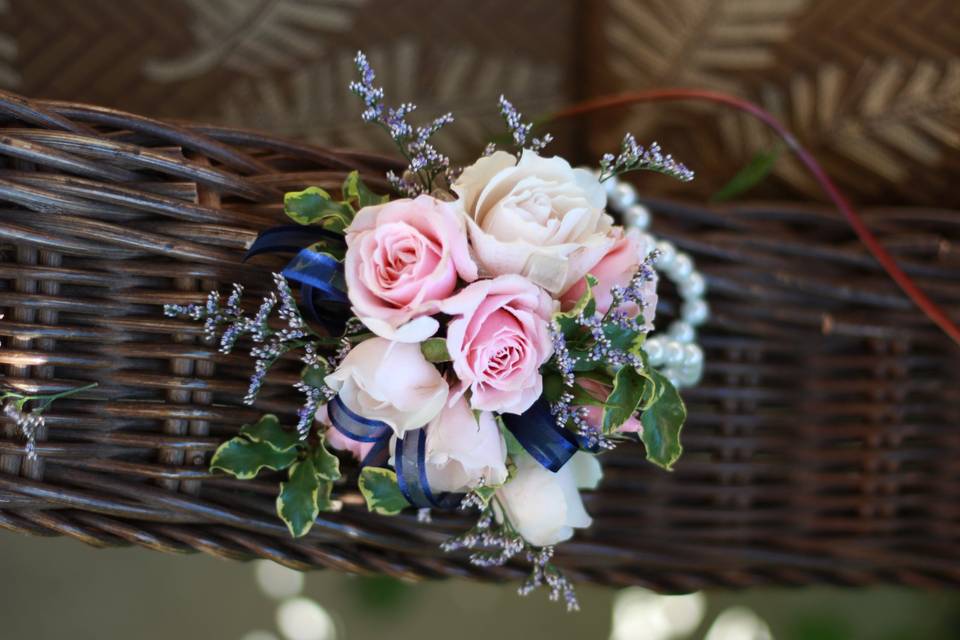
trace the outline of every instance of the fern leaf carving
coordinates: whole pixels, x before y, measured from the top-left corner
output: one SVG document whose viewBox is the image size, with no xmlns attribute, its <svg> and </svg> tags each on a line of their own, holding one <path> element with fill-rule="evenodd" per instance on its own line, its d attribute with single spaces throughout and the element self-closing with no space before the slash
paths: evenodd
<svg viewBox="0 0 960 640">
<path fill-rule="evenodd" d="M 299 61 L 316 56 L 325 46 L 324 34 L 339 33 L 350 29 L 357 9 L 366 0 L 185 0 L 194 13 L 192 32 L 196 41 L 196 48 L 181 58 L 148 60 L 144 66 L 144 74 L 153 81 L 172 82 L 197 77 L 219 66 L 250 75 L 263 75 L 272 70 L 293 68 Z"/>
<path fill-rule="evenodd" d="M 489 140 L 504 130 L 496 99 L 503 92 L 530 114 L 543 113 L 563 102 L 563 63 L 537 63 L 520 56 L 508 59 L 466 46 L 434 50 L 418 41 L 403 39 L 387 45 L 368 49 L 367 54 L 390 103 L 413 102 L 419 106 L 416 115 L 425 119 L 451 110 L 457 120 L 438 134 L 437 142 L 455 161 L 475 158 Z M 284 76 L 243 80 L 234 84 L 221 100 L 219 119 L 228 123 L 262 128 L 313 142 L 364 149 L 393 150 L 392 143 L 382 130 L 360 121 L 360 103 L 346 88 L 355 75 L 352 59 L 355 52 L 343 50 Z"/>
</svg>

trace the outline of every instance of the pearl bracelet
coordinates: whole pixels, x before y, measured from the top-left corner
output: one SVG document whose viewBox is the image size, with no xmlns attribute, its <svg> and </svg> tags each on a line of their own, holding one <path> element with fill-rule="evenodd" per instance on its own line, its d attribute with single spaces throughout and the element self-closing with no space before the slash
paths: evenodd
<svg viewBox="0 0 960 640">
<path fill-rule="evenodd" d="M 646 247 L 655 248 L 659 253 L 652 264 L 659 274 L 668 278 L 674 283 L 682 300 L 679 317 L 670 324 L 664 336 L 662 332 L 651 335 L 643 345 L 650 364 L 660 370 L 678 388 L 695 386 L 700 380 L 703 372 L 704 358 L 703 350 L 696 342 L 696 328 L 709 319 L 709 307 L 705 299 L 706 279 L 696 270 L 694 261 L 689 254 L 678 250 L 671 242 L 659 241 L 647 231 L 651 218 L 649 210 L 637 201 L 637 193 L 631 184 L 618 181 L 614 176 L 603 183 L 607 191 L 609 208 L 620 215 L 625 227 L 639 229 L 642 233 L 642 239 Z"/>
</svg>

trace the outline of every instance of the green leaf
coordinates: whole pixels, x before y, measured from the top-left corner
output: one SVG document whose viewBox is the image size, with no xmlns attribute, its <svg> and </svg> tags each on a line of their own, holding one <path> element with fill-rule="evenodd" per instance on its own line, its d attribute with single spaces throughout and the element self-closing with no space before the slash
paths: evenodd
<svg viewBox="0 0 960 640">
<path fill-rule="evenodd" d="M 277 513 L 286 524 L 293 537 L 300 537 L 308 533 L 319 513 L 318 496 L 320 482 L 313 464 L 309 457 L 293 465 L 290 469 L 287 482 L 282 483 L 276 504 Z"/>
<path fill-rule="evenodd" d="M 303 443 L 296 432 L 284 429 L 280 424 L 276 416 L 271 414 L 266 414 L 257 422 L 251 425 L 244 425 L 239 432 L 249 440 L 256 443 L 263 443 L 269 445 L 277 451 L 287 452 Z"/>
<path fill-rule="evenodd" d="M 307 225 L 319 225 L 331 231 L 342 233 L 352 221 L 354 213 L 352 208 L 346 203 L 333 201 L 327 192 L 317 187 L 310 187 L 300 192 L 289 192 L 284 195 L 284 210 L 289 217 L 300 224 Z"/>
<path fill-rule="evenodd" d="M 321 363 L 319 366 L 307 366 L 302 369 L 301 374 L 301 379 L 303 383 L 313 388 L 321 389 L 326 387 L 325 382 L 325 378 L 329 373 L 327 366 Z"/>
<path fill-rule="evenodd" d="M 332 238 L 324 238 L 308 246 L 308 248 L 316 253 L 326 254 L 341 263 L 345 258 L 346 250 L 345 241 Z"/>
<path fill-rule="evenodd" d="M 642 350 L 642 346 L 645 341 L 646 334 L 623 327 L 613 322 L 608 322 L 603 325 L 604 335 L 610 340 L 611 344 L 614 349 L 627 352 L 632 354 L 636 354 Z"/>
<path fill-rule="evenodd" d="M 337 481 L 341 476 L 338 457 L 327 450 L 323 439 L 321 438 L 317 443 L 311 453 L 311 457 L 317 474 L 320 478 L 330 481 Z"/>
<path fill-rule="evenodd" d="M 654 379 L 659 390 L 658 396 L 652 404 L 641 416 L 643 427 L 642 439 L 647 450 L 647 459 L 669 471 L 682 453 L 680 433 L 687 414 L 683 401 L 676 389 L 665 376 L 651 368 L 650 373 Z"/>
<path fill-rule="evenodd" d="M 424 341 L 420 344 L 421 351 L 426 360 L 433 363 L 437 363 L 448 362 L 452 360 L 451 356 L 448 351 L 445 338 L 431 338 Z"/>
<path fill-rule="evenodd" d="M 385 195 L 381 196 L 376 194 L 367 187 L 360 177 L 358 171 L 354 170 L 348 175 L 343 184 L 342 191 L 344 200 L 348 202 L 356 200 L 359 208 L 381 204 L 383 204 L 389 201 L 389 196 Z"/>
<path fill-rule="evenodd" d="M 631 366 L 623 366 L 614 377 L 613 388 L 606 401 L 603 413 L 603 433 L 608 434 L 612 433 L 636 412 L 643 395 L 645 383 L 645 378 Z"/>
<path fill-rule="evenodd" d="M 506 426 L 501 417 L 497 416 L 497 420 L 499 424 L 501 432 L 505 440 L 508 454 L 512 459 L 523 455 L 527 455 L 524 448 L 519 442 L 513 434 Z"/>
<path fill-rule="evenodd" d="M 543 395 L 547 401 L 552 404 L 559 401 L 564 389 L 563 378 L 558 372 L 551 370 L 544 370 L 542 374 L 543 388 Z"/>
<path fill-rule="evenodd" d="M 410 505 L 399 489 L 395 472 L 388 469 L 372 467 L 364 467 L 360 474 L 358 486 L 365 499 L 369 511 L 384 515 L 396 515 Z"/>
<path fill-rule="evenodd" d="M 331 499 L 333 486 L 333 482 L 320 479 L 317 497 L 317 506 L 319 511 L 326 512 L 339 512 L 342 508 L 342 501 Z"/>
<path fill-rule="evenodd" d="M 261 469 L 266 468 L 277 470 L 285 469 L 296 461 L 298 453 L 297 449 L 293 448 L 286 451 L 279 451 L 266 442 L 253 442 L 242 437 L 237 437 L 226 442 L 218 448 L 213 457 L 210 466 L 211 470 L 219 470 L 230 474 L 239 479 L 253 479 Z"/>
<path fill-rule="evenodd" d="M 772 170 L 783 149 L 783 144 L 779 144 L 769 151 L 762 151 L 755 154 L 749 163 L 742 169 L 726 184 L 711 197 L 711 202 L 722 202 L 730 200 L 750 190 L 764 180 Z"/>
<path fill-rule="evenodd" d="M 570 337 L 569 333 L 582 331 L 582 327 L 577 324 L 576 318 L 582 314 L 586 317 L 592 317 L 596 312 L 596 303 L 594 299 L 592 289 L 598 282 L 596 278 L 589 274 L 585 276 L 586 283 L 586 287 L 584 292 L 573 307 L 567 311 L 563 312 L 558 312 L 554 316 L 565 336 Z"/>
</svg>

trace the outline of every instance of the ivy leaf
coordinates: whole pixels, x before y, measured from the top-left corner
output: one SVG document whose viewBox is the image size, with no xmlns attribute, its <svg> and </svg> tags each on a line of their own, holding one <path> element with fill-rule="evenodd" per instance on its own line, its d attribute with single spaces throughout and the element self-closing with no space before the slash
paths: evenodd
<svg viewBox="0 0 960 640">
<path fill-rule="evenodd" d="M 500 416 L 498 416 L 497 420 L 499 424 L 501 432 L 504 438 L 506 445 L 508 454 L 512 459 L 524 455 L 529 455 L 510 430 L 508 429 Z"/>
<path fill-rule="evenodd" d="M 317 497 L 317 507 L 319 511 L 326 512 L 339 512 L 342 508 L 342 501 L 331 499 L 333 486 L 333 482 L 320 479 Z"/>
<path fill-rule="evenodd" d="M 783 144 L 779 144 L 769 151 L 761 151 L 754 155 L 750 162 L 742 169 L 727 183 L 711 197 L 711 202 L 723 202 L 728 201 L 748 191 L 763 181 L 770 173 L 783 150 Z"/>
<path fill-rule="evenodd" d="M 549 404 L 553 404 L 559 401 L 564 389 L 563 379 L 558 372 L 550 370 L 545 370 L 542 375 L 543 389 L 543 395 Z"/>
<path fill-rule="evenodd" d="M 268 445 L 279 452 L 287 452 L 303 443 L 294 431 L 284 429 L 280 424 L 276 416 L 271 414 L 266 414 L 257 422 L 251 425 L 244 425 L 241 429 L 241 434 L 254 443 L 263 443 Z"/>
<path fill-rule="evenodd" d="M 300 224 L 307 225 L 320 225 L 324 228 L 334 232 L 341 233 L 347 228 L 352 221 L 354 213 L 352 208 L 346 203 L 334 201 L 326 191 L 317 187 L 310 187 L 300 192 L 289 192 L 284 195 L 284 210 L 289 217 Z"/>
<path fill-rule="evenodd" d="M 554 317 L 566 337 L 570 337 L 574 334 L 583 330 L 576 322 L 576 318 L 582 314 L 586 317 L 592 317 L 596 312 L 596 303 L 593 296 L 592 288 L 597 285 L 598 281 L 596 278 L 589 274 L 585 276 L 586 287 L 584 292 L 573 307 L 565 312 L 557 312 Z"/>
<path fill-rule="evenodd" d="M 608 434 L 612 433 L 636 412 L 644 393 L 645 379 L 633 366 L 622 366 L 613 379 L 613 388 L 606 401 L 603 413 L 603 433 Z"/>
<path fill-rule="evenodd" d="M 360 177 L 358 171 L 354 170 L 349 173 L 342 186 L 342 192 L 344 200 L 348 202 L 356 200 L 359 208 L 375 205 L 383 204 L 389 201 L 389 196 L 385 195 L 381 196 L 376 194 L 367 187 Z"/>
<path fill-rule="evenodd" d="M 311 453 L 311 457 L 317 474 L 319 478 L 329 481 L 335 481 L 341 478 L 341 474 L 340 470 L 338 457 L 327 450 L 323 439 L 321 438 Z"/>
<path fill-rule="evenodd" d="M 669 380 L 658 371 L 651 369 L 650 373 L 659 389 L 656 399 L 647 410 L 642 413 L 641 420 L 643 427 L 642 439 L 647 450 L 647 459 L 661 467 L 670 470 L 683 451 L 680 441 L 680 433 L 688 413 L 681 397 Z"/>
<path fill-rule="evenodd" d="M 383 515 L 396 515 L 410 505 L 399 489 L 395 472 L 388 469 L 373 467 L 364 467 L 361 472 L 358 483 L 359 489 L 364 497 L 369 511 Z"/>
<path fill-rule="evenodd" d="M 309 532 L 319 514 L 318 497 L 320 482 L 313 463 L 309 457 L 293 465 L 290 469 L 287 482 L 282 483 L 276 505 L 277 513 L 286 524 L 293 537 L 300 537 Z"/>
<path fill-rule="evenodd" d="M 308 247 L 312 252 L 329 255 L 334 259 L 341 263 L 345 258 L 346 252 L 346 247 L 344 242 L 331 239 L 324 238 L 312 244 Z"/>
<path fill-rule="evenodd" d="M 445 338 L 431 338 L 424 341 L 420 344 L 421 351 L 426 360 L 433 363 L 450 362 L 452 358 L 448 351 Z"/>
<path fill-rule="evenodd" d="M 298 454 L 296 447 L 286 451 L 279 451 L 266 442 L 253 442 L 242 437 L 236 437 L 222 444 L 214 454 L 210 466 L 211 470 L 220 470 L 243 480 L 254 478 L 261 469 L 266 468 L 274 470 L 281 470 L 286 468 L 296 461 Z"/>
<path fill-rule="evenodd" d="M 646 334 L 623 327 L 613 322 L 608 322 L 603 325 L 603 333 L 611 343 L 614 349 L 633 354 L 636 354 L 642 350 L 642 346 L 645 341 Z"/>
</svg>

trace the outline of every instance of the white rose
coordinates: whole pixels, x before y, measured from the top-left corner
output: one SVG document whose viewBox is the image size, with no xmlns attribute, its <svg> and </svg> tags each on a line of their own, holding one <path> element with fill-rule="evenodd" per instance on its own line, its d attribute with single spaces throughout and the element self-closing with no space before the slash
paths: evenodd
<svg viewBox="0 0 960 640">
<path fill-rule="evenodd" d="M 556 296 L 584 277 L 592 266 L 604 256 L 614 242 L 610 235 L 613 219 L 604 212 L 606 192 L 593 174 L 583 169 L 573 169 L 562 157 L 545 158 L 529 150 L 524 150 L 519 160 L 514 155 L 500 151 L 483 158 L 464 170 L 452 187 L 467 215 L 470 238 L 478 263 L 488 275 L 521 274 Z"/>
<path fill-rule="evenodd" d="M 602 477 L 602 471 L 599 463 L 594 456 L 583 452 L 577 452 L 557 473 L 550 472 L 528 455 L 523 455 L 515 460 L 517 467 L 516 476 L 496 492 L 497 502 L 503 511 L 497 510 L 498 521 L 505 516 L 521 536 L 529 543 L 536 546 L 549 546 L 572 538 L 574 528 L 587 528 L 593 523 L 585 509 L 578 489 L 595 489 Z"/>
<path fill-rule="evenodd" d="M 427 466 L 427 476 L 432 492 L 466 492 L 480 485 L 495 486 L 506 482 L 508 473 L 505 463 L 507 453 L 504 439 L 491 412 L 479 412 L 475 415 L 465 398 L 461 397 L 458 401 L 447 407 L 426 427 L 425 459 Z"/>
<path fill-rule="evenodd" d="M 344 405 L 353 412 L 367 419 L 379 420 L 389 425 L 399 437 L 406 431 L 423 427 L 441 412 L 448 396 L 448 386 L 436 368 L 423 357 L 419 344 L 393 342 L 379 337 L 365 340 L 350 351 L 337 370 L 325 378 L 325 384 L 338 393 Z"/>
</svg>

